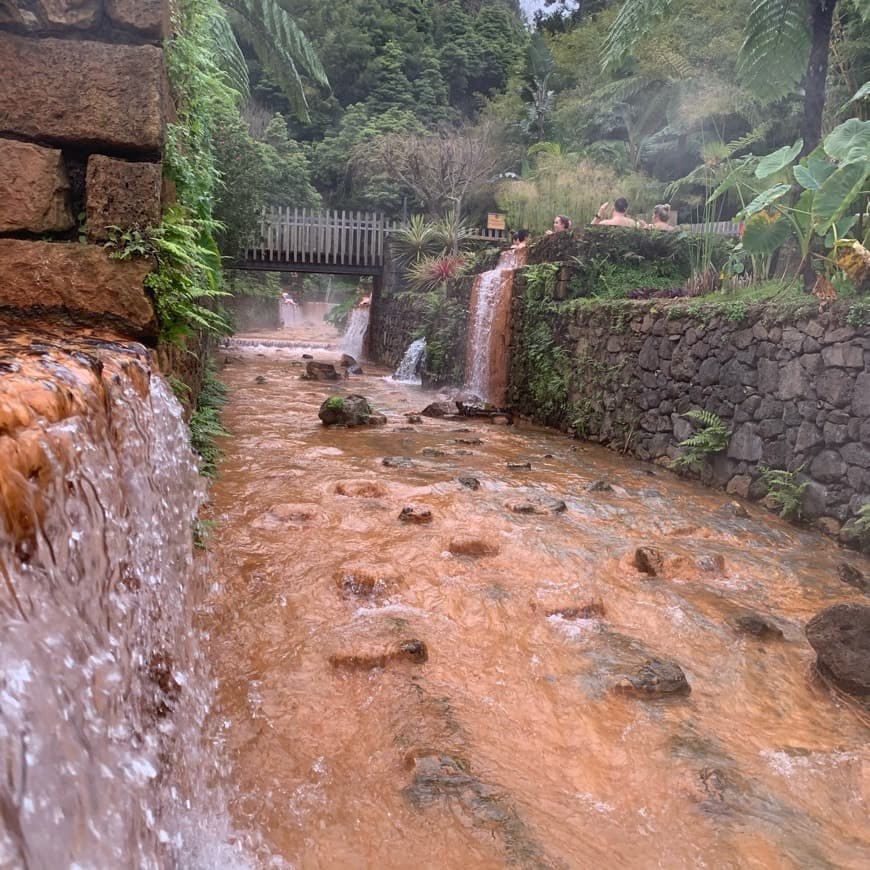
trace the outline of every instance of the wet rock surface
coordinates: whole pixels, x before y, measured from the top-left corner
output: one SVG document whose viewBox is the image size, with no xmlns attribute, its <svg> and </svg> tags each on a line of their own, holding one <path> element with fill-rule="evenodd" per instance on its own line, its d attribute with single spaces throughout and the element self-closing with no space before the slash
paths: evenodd
<svg viewBox="0 0 870 870">
<path fill-rule="evenodd" d="M 406 506 L 401 511 L 399 515 L 400 521 L 411 524 L 427 524 L 432 522 L 433 516 L 431 511 L 427 508 L 419 506 Z"/>
<path fill-rule="evenodd" d="M 505 503 L 507 509 L 513 513 L 522 514 L 535 514 L 542 515 L 554 513 L 561 513 L 567 510 L 567 506 L 564 500 L 544 494 L 534 494 L 511 500 Z"/>
<path fill-rule="evenodd" d="M 385 425 L 387 421 L 385 416 L 375 411 L 365 397 L 358 395 L 351 395 L 343 397 L 332 397 L 324 401 L 318 412 L 318 416 L 325 426 L 343 426 L 348 427 Z"/>
<path fill-rule="evenodd" d="M 663 552 L 655 548 L 643 546 L 636 549 L 633 562 L 636 569 L 640 572 L 649 576 L 655 577 L 663 575 L 665 562 L 665 556 Z"/>
<path fill-rule="evenodd" d="M 862 571 L 850 564 L 842 561 L 837 567 L 838 575 L 842 582 L 859 590 L 870 595 L 870 577 L 865 576 Z"/>
<path fill-rule="evenodd" d="M 806 626 L 806 637 L 818 656 L 816 666 L 821 673 L 831 679 L 838 687 L 851 694 L 865 698 L 870 696 L 870 606 L 855 604 L 840 604 L 827 609 L 816 615 Z"/>
<path fill-rule="evenodd" d="M 309 360 L 306 364 L 305 374 L 301 376 L 304 380 L 324 381 L 338 381 L 341 377 L 334 365 L 331 363 L 313 360 Z"/>
<path fill-rule="evenodd" d="M 783 631 L 770 618 L 757 613 L 746 612 L 734 615 L 728 622 L 738 633 L 752 636 L 762 640 L 783 640 Z"/>
<path fill-rule="evenodd" d="M 656 696 L 687 695 L 692 691 L 684 672 L 676 662 L 667 659 L 653 658 L 647 660 L 634 671 L 616 683 L 613 688 L 616 692 L 643 698 Z"/>
</svg>

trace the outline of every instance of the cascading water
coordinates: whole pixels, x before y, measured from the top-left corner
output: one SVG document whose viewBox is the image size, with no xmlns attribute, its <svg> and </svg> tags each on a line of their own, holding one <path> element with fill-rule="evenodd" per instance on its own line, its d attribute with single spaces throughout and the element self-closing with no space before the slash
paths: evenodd
<svg viewBox="0 0 870 870">
<path fill-rule="evenodd" d="M 504 404 L 507 379 L 507 355 L 509 314 L 514 270 L 524 264 L 524 251 L 509 249 L 501 253 L 496 268 L 477 276 L 472 290 L 466 361 L 466 379 L 465 388 L 483 400 L 499 406 Z"/>
<path fill-rule="evenodd" d="M 360 305 L 351 310 L 342 342 L 341 348 L 342 352 L 348 354 L 358 360 L 362 358 L 365 339 L 369 325 L 370 309 L 369 305 Z"/>
<path fill-rule="evenodd" d="M 393 377 L 395 381 L 404 383 L 415 384 L 421 384 L 420 371 L 425 360 L 426 348 L 426 338 L 420 338 L 411 343 L 407 349 Z"/>
<path fill-rule="evenodd" d="M 240 855 L 229 845 L 217 794 L 206 787 L 218 767 L 201 746 L 200 732 L 213 693 L 191 625 L 194 605 L 192 522 L 203 492 L 178 401 L 152 368 L 145 348 L 135 344 L 10 337 L 0 338 L 0 658 L 4 665 L 0 685 L 0 866 L 33 868 L 242 866 Z"/>
</svg>

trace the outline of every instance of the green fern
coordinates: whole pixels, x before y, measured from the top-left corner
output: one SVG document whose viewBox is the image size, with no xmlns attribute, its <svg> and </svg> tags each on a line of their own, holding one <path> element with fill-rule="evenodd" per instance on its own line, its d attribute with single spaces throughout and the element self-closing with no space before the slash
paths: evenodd
<svg viewBox="0 0 870 870">
<path fill-rule="evenodd" d="M 713 413 L 702 409 L 694 409 L 681 415 L 694 424 L 701 427 L 691 436 L 680 442 L 677 446 L 684 451 L 672 464 L 673 469 L 700 472 L 708 456 L 721 452 L 727 448 L 731 431 L 720 417 Z"/>
<path fill-rule="evenodd" d="M 787 519 L 801 519 L 803 494 L 809 485 L 808 481 L 798 482 L 798 476 L 806 467 L 802 465 L 793 472 L 782 469 L 775 469 L 764 466 L 759 467 L 762 480 L 767 490 L 767 495 L 774 504 L 780 508 L 780 516 Z"/>
<path fill-rule="evenodd" d="M 308 104 L 300 70 L 305 73 L 316 83 L 324 87 L 329 87 L 328 78 L 312 45 L 287 12 L 274 0 L 222 0 L 222 4 L 230 11 L 233 28 L 242 38 L 250 43 L 268 75 L 281 89 L 296 114 L 305 121 L 309 120 Z"/>
</svg>

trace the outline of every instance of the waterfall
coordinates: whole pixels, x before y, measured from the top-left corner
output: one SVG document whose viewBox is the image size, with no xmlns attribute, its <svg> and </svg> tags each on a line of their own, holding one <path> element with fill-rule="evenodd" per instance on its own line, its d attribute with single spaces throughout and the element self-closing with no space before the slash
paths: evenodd
<svg viewBox="0 0 870 870">
<path fill-rule="evenodd" d="M 465 388 L 483 400 L 498 406 L 504 405 L 507 380 L 507 351 L 509 339 L 509 324 L 513 271 L 524 263 L 525 252 L 509 249 L 501 253 L 497 266 L 492 270 L 479 274 L 475 279 L 471 298 L 466 361 L 466 379 Z"/>
<path fill-rule="evenodd" d="M 426 348 L 426 338 L 420 338 L 411 343 L 407 349 L 393 377 L 395 381 L 406 383 L 417 384 L 421 383 L 420 371 L 425 360 Z"/>
<path fill-rule="evenodd" d="M 348 354 L 358 360 L 362 359 L 365 339 L 369 324 L 370 306 L 366 305 L 360 305 L 351 310 L 342 342 L 341 348 L 342 352 Z"/>
<path fill-rule="evenodd" d="M 0 341 L 0 382 L 5 432 L 0 444 L 0 698 L 0 867 L 242 867 L 240 854 L 228 843 L 230 823 L 208 784 L 216 769 L 215 752 L 200 736 L 212 693 L 192 623 L 196 591 L 192 550 L 194 514 L 204 495 L 180 406 L 141 346 L 80 339 L 71 343 L 52 337 L 14 339 L 7 332 Z"/>
</svg>

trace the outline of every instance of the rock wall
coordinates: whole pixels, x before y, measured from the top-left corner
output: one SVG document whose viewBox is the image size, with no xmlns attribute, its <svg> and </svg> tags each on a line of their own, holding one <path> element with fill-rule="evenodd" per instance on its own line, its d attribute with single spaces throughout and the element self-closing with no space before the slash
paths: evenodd
<svg viewBox="0 0 870 870">
<path fill-rule="evenodd" d="M 169 30 L 169 0 L 6 0 L 0 6 L 0 191 L 0 320 L 14 324 L 47 319 L 86 325 L 108 325 L 121 335 L 153 341 L 157 329 L 152 302 L 143 284 L 149 267 L 110 259 L 103 247 L 111 225 L 124 229 L 159 224 L 163 202 L 162 154 L 166 124 L 173 111 L 166 80 L 162 43 Z"/>
<path fill-rule="evenodd" d="M 510 388 L 513 405 L 522 413 L 645 460 L 668 464 L 682 453 L 678 443 L 693 434 L 693 426 L 682 414 L 698 408 L 717 414 L 731 429 L 727 450 L 708 459 L 700 479 L 738 496 L 762 499 L 768 494 L 761 474 L 763 467 L 799 471 L 797 480 L 808 484 L 803 494 L 802 515 L 826 532 L 851 541 L 848 523 L 870 498 L 870 325 L 850 326 L 845 308 L 818 314 L 813 303 L 796 311 L 773 305 L 718 307 L 698 299 L 600 304 L 532 300 L 520 275 L 515 292 Z"/>
</svg>

